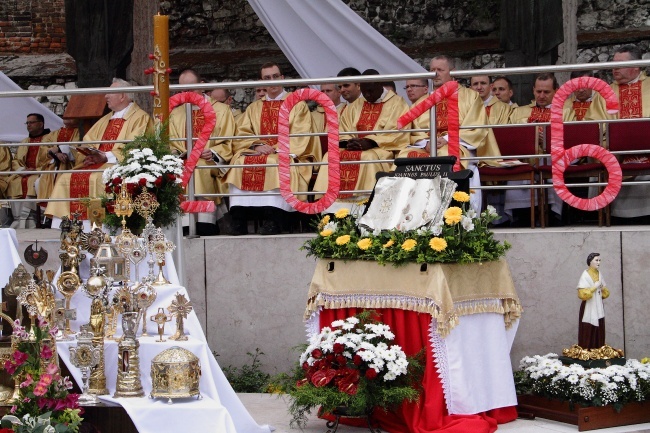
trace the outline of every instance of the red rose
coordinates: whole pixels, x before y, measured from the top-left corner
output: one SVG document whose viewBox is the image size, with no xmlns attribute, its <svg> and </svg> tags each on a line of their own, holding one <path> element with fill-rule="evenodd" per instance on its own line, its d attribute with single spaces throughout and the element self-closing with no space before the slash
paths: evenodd
<svg viewBox="0 0 650 433">
<path fill-rule="evenodd" d="M 119 186 L 115 186 L 113 189 L 113 190 L 115 194 L 119 194 L 121 191 L 121 187 Z"/>
<path fill-rule="evenodd" d="M 375 379 L 378 375 L 378 372 L 373 368 L 371 368 L 366 371 L 365 376 L 367 379 L 371 380 Z"/>
<path fill-rule="evenodd" d="M 336 354 L 340 354 L 344 352 L 345 347 L 343 344 L 339 343 L 335 343 L 333 346 L 333 352 Z"/>
<path fill-rule="evenodd" d="M 132 195 L 136 192 L 137 186 L 137 184 L 132 183 L 128 183 L 127 186 L 127 192 Z"/>
<path fill-rule="evenodd" d="M 347 364 L 347 360 L 344 355 L 340 355 L 336 356 L 336 362 L 341 366 L 343 366 Z"/>
<path fill-rule="evenodd" d="M 114 213 L 114 203 L 110 202 L 106 204 L 106 208 L 107 212 L 112 213 Z"/>
<path fill-rule="evenodd" d="M 172 182 L 175 181 L 176 177 L 176 175 L 171 173 L 167 173 L 167 177 L 168 181 Z"/>
<path fill-rule="evenodd" d="M 353 359 L 352 360 L 355 365 L 361 365 L 363 362 L 362 358 L 358 355 L 354 355 Z"/>
<path fill-rule="evenodd" d="M 319 349 L 315 349 L 311 352 L 311 356 L 316 359 L 320 359 L 322 356 L 322 351 Z"/>
<path fill-rule="evenodd" d="M 118 185 L 122 184 L 122 180 L 123 181 L 121 177 L 117 177 L 112 180 L 113 185 Z"/>
<path fill-rule="evenodd" d="M 145 185 L 146 187 L 147 182 L 148 181 L 144 178 L 141 178 L 139 181 L 139 185 L 144 187 Z"/>
<path fill-rule="evenodd" d="M 106 185 L 105 190 L 106 193 L 111 193 L 112 191 L 112 189 L 110 185 Z"/>
<path fill-rule="evenodd" d="M 335 355 L 330 353 L 326 357 L 327 361 L 332 362 L 336 361 L 335 360 Z"/>
<path fill-rule="evenodd" d="M 154 185 L 158 188 L 160 188 L 162 184 L 163 180 L 163 178 L 162 177 L 158 177 L 154 182 Z"/>
</svg>

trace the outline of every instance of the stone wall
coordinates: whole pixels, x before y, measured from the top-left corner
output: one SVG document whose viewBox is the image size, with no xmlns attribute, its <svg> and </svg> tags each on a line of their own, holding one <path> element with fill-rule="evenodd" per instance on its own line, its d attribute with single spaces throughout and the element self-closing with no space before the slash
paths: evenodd
<svg viewBox="0 0 650 433">
<path fill-rule="evenodd" d="M 41 0 L 37 1 L 23 0 L 1 0 L 0 5 L 0 53 L 39 54 L 65 52 L 65 23 L 64 0 Z"/>
</svg>

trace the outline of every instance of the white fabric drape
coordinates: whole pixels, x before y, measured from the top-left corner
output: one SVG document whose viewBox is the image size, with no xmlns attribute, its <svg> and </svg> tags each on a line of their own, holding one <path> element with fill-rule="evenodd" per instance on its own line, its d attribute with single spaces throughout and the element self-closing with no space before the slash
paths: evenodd
<svg viewBox="0 0 650 433">
<path fill-rule="evenodd" d="M 17 266 L 22 263 L 18 250 L 18 243 L 15 230 L 8 228 L 6 229 L 0 229 L 0 248 L 3 252 L 3 258 L 0 262 L 0 288 L 5 286 L 8 282 L 11 275 Z M 1 291 L 0 293 L 0 300 L 1 298 Z"/>
<path fill-rule="evenodd" d="M 340 70 L 346 67 L 354 67 L 362 71 L 369 68 L 377 69 L 381 74 L 426 72 L 424 68 L 404 53 L 360 17 L 340 0 L 320 0 L 316 1 L 294 0 L 249 0 L 250 4 L 264 25 L 301 77 L 310 78 L 335 77 Z M 403 82 L 396 83 L 398 91 L 404 98 Z"/>
<path fill-rule="evenodd" d="M 0 98 L 0 142 L 19 142 L 28 136 L 25 124 L 27 115 L 31 113 L 38 113 L 43 115 L 45 120 L 45 128 L 49 128 L 53 131 L 63 126 L 63 121 L 55 114 L 32 97 L 21 97 L 17 98 Z M 0 73 L 0 91 L 19 91 L 23 89 L 15 83 L 1 71 Z"/>
</svg>

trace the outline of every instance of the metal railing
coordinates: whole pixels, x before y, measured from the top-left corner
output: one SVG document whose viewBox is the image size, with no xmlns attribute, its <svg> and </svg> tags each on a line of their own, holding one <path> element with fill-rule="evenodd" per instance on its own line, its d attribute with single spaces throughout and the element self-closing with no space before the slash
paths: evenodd
<svg viewBox="0 0 650 433">
<path fill-rule="evenodd" d="M 172 91 L 191 90 L 234 89 L 246 87 L 260 87 L 277 86 L 300 87 L 309 85 L 329 83 L 368 82 L 415 79 L 422 78 L 430 79 L 437 75 L 433 72 L 392 74 L 366 76 L 244 81 L 170 86 Z M 650 67 L 650 60 L 638 60 L 636 61 L 592 63 L 581 64 L 465 70 L 451 71 L 451 77 L 470 77 L 478 74 L 485 75 L 508 75 L 607 69 L 626 67 Z M 143 93 L 152 91 L 154 86 L 133 86 L 127 87 L 78 88 L 74 89 L 11 91 L 0 92 L 0 98 L 32 96 L 51 96 L 120 93 Z M 130 140 L 104 140 L 100 141 L 51 142 L 45 143 L 0 143 L 0 147 L 28 146 L 83 145 L 105 143 L 125 143 Z M 429 129 L 382 130 L 364 131 L 364 134 L 392 134 L 410 132 L 428 133 L 432 137 L 436 136 L 435 118 L 431 117 Z M 483 185 L 476 188 L 488 190 L 544 188 L 553 188 L 551 184 L 533 185 Z M 266 139 L 278 136 L 268 135 L 230 136 L 213 136 L 210 140 Z M 196 197 L 206 198 L 227 197 L 235 194 L 202 194 L 194 192 L 190 186 L 187 199 L 192 200 Z M 2 199 L 6 202 L 17 201 L 34 201 L 38 202 L 57 201 L 78 201 L 79 199 L 34 198 L 36 199 Z M 607 124 L 615 122 L 632 122 L 648 120 L 642 119 L 585 121 L 564 123 L 594 123 Z M 341 165 L 352 164 L 393 163 L 393 159 L 368 161 L 342 161 Z M 460 129 L 496 128 L 509 127 L 514 125 L 464 125 Z M 328 162 L 292 162 L 291 167 L 311 166 L 315 167 L 326 165 Z M 508 158 L 535 159 L 548 158 L 550 154 L 541 154 L 527 155 L 513 155 Z M 100 169 L 60 169 L 56 173 L 91 172 L 89 173 L 105 171 Z M 326 133 L 292 133 L 289 137 L 326 137 Z M 500 157 L 464 157 L 460 160 L 475 162 L 501 158 Z M 631 151 L 611 152 L 616 155 L 650 153 L 649 151 Z M 189 153 L 194 138 L 180 138 L 171 140 L 185 141 Z M 627 181 L 624 186 L 646 185 L 650 183 L 645 181 Z M 260 192 L 243 195 L 267 196 L 280 195 L 276 192 Z M 604 186 L 606 183 L 575 183 L 570 186 Z M 348 190 L 340 192 L 347 194 L 353 193 L 366 194 L 372 192 L 368 190 Z M 228 164 L 228 170 L 253 166 L 245 164 Z M 39 170 L 24 170 L 19 174 L 37 174 L 47 172 Z M 17 175 L 16 171 L 0 171 L 0 176 Z M 213 165 L 196 166 L 197 170 L 214 169 Z M 323 194 L 325 191 L 299 192 L 304 195 Z M 279 164 L 255 164 L 259 167 L 275 167 Z M 185 122 L 188 126 L 187 137 L 191 135 L 191 122 Z M 341 131 L 340 134 L 356 134 L 358 131 Z M 534 124 L 538 126 L 548 126 L 549 122 Z M 186 116 L 191 116 L 188 105 Z M 431 116 L 435 116 L 435 110 L 430 110 Z"/>
</svg>

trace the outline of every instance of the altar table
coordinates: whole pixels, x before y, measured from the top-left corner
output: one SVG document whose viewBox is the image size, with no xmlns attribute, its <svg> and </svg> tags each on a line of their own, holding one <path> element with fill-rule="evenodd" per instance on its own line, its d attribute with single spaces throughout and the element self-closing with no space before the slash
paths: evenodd
<svg viewBox="0 0 650 433">
<path fill-rule="evenodd" d="M 509 354 L 522 309 L 514 287 L 508 266 L 505 260 L 465 265 L 447 264 L 424 265 L 411 264 L 395 268 L 390 265 L 382 266 L 375 262 L 324 260 L 318 261 L 310 289 L 305 315 L 309 335 L 313 335 L 333 321 L 351 316 L 364 309 L 374 309 L 381 315 L 380 320 L 391 327 L 396 336 L 394 343 L 400 345 L 407 355 L 414 355 L 425 347 L 426 360 L 422 394 L 418 403 L 405 403 L 394 413 L 375 412 L 373 416 L 384 430 L 394 433 L 423 433 L 432 431 L 457 432 L 494 432 L 498 424 L 514 420 L 517 416 L 515 408 L 517 402 Z"/>
</svg>

